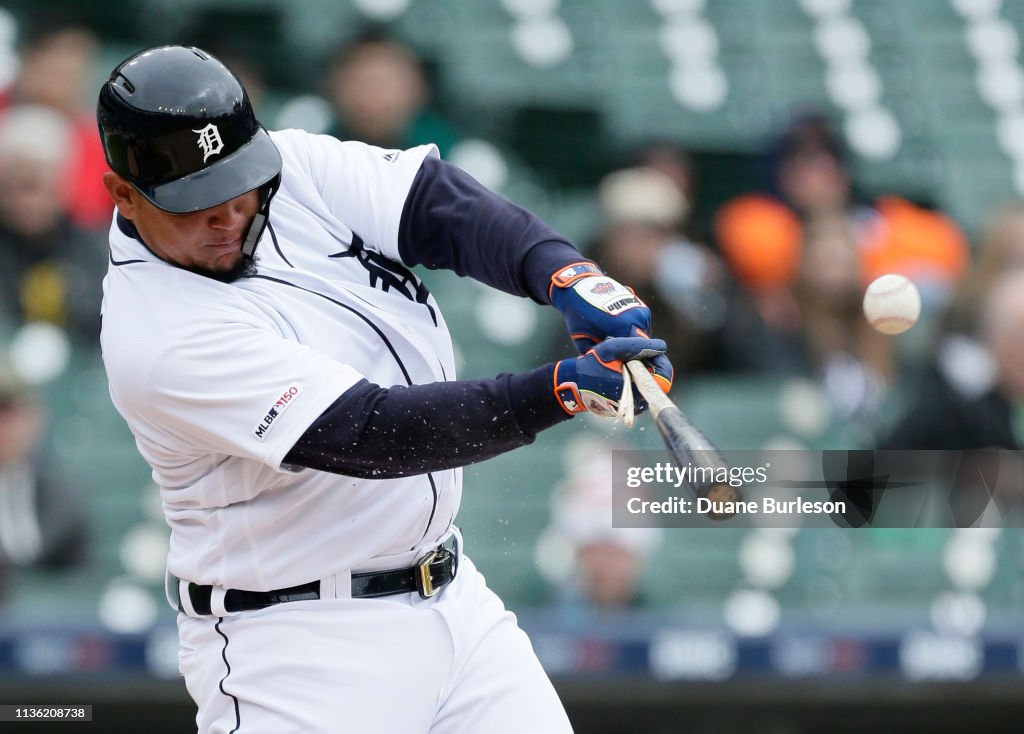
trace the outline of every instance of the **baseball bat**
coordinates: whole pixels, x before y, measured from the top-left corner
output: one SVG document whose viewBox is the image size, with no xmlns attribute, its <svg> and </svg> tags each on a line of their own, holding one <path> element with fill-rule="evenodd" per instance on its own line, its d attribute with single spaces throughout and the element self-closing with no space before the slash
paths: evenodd
<svg viewBox="0 0 1024 734">
<path fill-rule="evenodd" d="M 739 489 L 720 479 L 724 475 L 729 476 L 729 465 L 708 438 L 688 420 L 682 412 L 659 387 L 644 364 L 637 360 L 631 360 L 626 363 L 635 384 L 649 406 L 649 410 L 675 463 L 681 468 L 692 467 L 691 481 L 687 482 L 688 489 L 698 498 L 706 498 L 716 503 L 740 501 L 741 497 Z M 708 512 L 708 516 L 717 521 L 731 518 L 735 513 Z"/>
</svg>

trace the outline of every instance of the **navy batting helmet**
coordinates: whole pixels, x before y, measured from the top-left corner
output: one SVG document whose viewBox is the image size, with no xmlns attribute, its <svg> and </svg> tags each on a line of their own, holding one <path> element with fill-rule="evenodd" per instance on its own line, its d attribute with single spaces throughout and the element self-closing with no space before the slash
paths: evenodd
<svg viewBox="0 0 1024 734">
<path fill-rule="evenodd" d="M 111 169 L 129 181 L 144 197 L 160 209 L 173 213 L 189 213 L 214 206 L 258 188 L 263 194 L 260 216 L 251 229 L 246 254 L 250 254 L 263 228 L 269 202 L 279 183 L 282 159 L 270 136 L 257 120 L 246 91 L 235 75 L 217 59 L 196 47 L 162 46 L 139 52 L 117 66 L 100 90 L 97 117 L 106 159 Z"/>
</svg>

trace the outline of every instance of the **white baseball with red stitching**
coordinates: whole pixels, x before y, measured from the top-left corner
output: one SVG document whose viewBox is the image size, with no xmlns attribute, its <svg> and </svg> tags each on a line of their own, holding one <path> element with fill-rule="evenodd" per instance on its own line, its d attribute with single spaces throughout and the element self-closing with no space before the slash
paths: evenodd
<svg viewBox="0 0 1024 734">
<path fill-rule="evenodd" d="M 863 303 L 863 309 L 868 322 L 877 330 L 883 333 L 892 335 L 904 332 L 916 323 L 921 311 L 921 301 L 919 292 L 914 283 L 904 276 L 897 274 L 886 274 L 873 281 L 867 288 Z"/>
</svg>

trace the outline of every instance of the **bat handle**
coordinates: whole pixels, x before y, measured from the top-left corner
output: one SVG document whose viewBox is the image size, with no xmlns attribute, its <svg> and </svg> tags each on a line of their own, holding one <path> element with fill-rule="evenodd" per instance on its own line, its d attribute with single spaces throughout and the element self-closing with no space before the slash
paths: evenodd
<svg viewBox="0 0 1024 734">
<path fill-rule="evenodd" d="M 649 372 L 647 367 L 640 360 L 628 360 L 626 365 L 638 389 L 648 403 L 652 418 L 657 419 L 658 415 L 664 410 L 671 407 L 675 407 L 670 398 L 663 392 Z"/>
<path fill-rule="evenodd" d="M 708 452 L 713 456 L 717 465 L 726 465 L 718 454 L 717 448 L 685 417 L 674 403 L 661 389 L 653 378 L 645 365 L 640 360 L 630 360 L 626 364 L 640 393 L 648 403 L 651 416 L 656 422 L 664 410 L 677 414 L 672 421 L 681 432 L 680 438 L 688 449 L 700 452 Z"/>
</svg>

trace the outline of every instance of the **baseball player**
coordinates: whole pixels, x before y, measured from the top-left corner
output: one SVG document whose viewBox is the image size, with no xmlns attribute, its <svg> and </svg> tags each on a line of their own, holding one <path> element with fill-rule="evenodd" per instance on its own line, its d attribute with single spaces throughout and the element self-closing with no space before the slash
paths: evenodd
<svg viewBox="0 0 1024 734">
<path fill-rule="evenodd" d="M 199 49 L 168 45 L 143 51 L 116 67 L 98 95 L 99 128 L 110 169 L 103 180 L 117 208 L 110 231 L 110 265 L 104 284 L 102 347 L 112 398 L 153 471 L 171 532 L 167 596 L 179 613 L 180 669 L 197 707 L 200 732 L 567 732 L 571 726 L 523 631 L 464 554 L 454 520 L 461 496 L 461 467 L 532 442 L 540 431 L 585 411 L 611 416 L 622 391 L 621 360 L 640 357 L 667 389 L 673 375 L 662 340 L 651 339 L 648 308 L 531 214 L 493 195 L 464 173 L 440 160 L 433 146 L 391 151 L 294 130 L 267 132 L 257 121 L 242 85 L 218 60 Z M 438 304 L 409 267 L 444 268 L 561 310 L 583 355 L 493 379 L 456 381 L 451 341 Z"/>
</svg>

